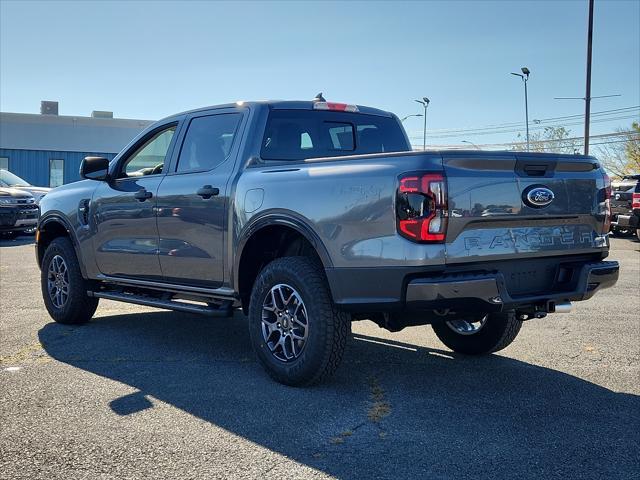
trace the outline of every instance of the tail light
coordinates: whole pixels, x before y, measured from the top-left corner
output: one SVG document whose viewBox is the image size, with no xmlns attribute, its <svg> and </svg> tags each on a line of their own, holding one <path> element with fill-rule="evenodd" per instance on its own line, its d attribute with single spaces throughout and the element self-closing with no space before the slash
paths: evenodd
<svg viewBox="0 0 640 480">
<path fill-rule="evenodd" d="M 421 172 L 404 174 L 399 179 L 396 202 L 397 229 L 399 234 L 408 239 L 417 242 L 443 243 L 445 239 L 448 221 L 446 179 L 442 173 L 429 173 Z"/>
<path fill-rule="evenodd" d="M 604 218 L 603 225 L 603 233 L 607 233 L 610 229 L 611 219 L 611 194 L 612 190 L 611 183 L 609 176 L 603 171 L 604 187 L 604 200 L 601 204 L 601 214 Z"/>
<path fill-rule="evenodd" d="M 632 196 L 632 209 L 640 209 L 640 193 L 633 193 Z"/>
</svg>

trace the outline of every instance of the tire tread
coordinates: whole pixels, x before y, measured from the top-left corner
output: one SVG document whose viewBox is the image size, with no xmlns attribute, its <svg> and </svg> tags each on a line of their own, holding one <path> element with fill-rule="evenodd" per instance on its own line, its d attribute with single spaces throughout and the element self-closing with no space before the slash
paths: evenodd
<svg viewBox="0 0 640 480">
<path fill-rule="evenodd" d="M 79 262 L 72 244 L 68 237 L 59 237 L 54 239 L 48 247 L 43 257 L 41 268 L 41 283 L 42 293 L 45 305 L 52 319 L 58 323 L 65 324 L 82 324 L 87 322 L 91 319 L 97 308 L 99 299 L 87 296 L 87 283 L 82 275 Z M 64 309 L 58 309 L 54 307 L 49 298 L 47 286 L 47 276 L 49 261 L 54 254 L 61 254 L 67 265 L 69 276 L 69 295 L 68 302 Z"/>
<path fill-rule="evenodd" d="M 336 372 L 341 362 L 350 331 L 350 319 L 348 315 L 337 308 L 332 299 L 327 281 L 321 266 L 307 257 L 295 256 L 276 259 L 266 266 L 259 275 L 252 292 L 250 310 L 250 321 L 256 322 L 256 309 L 261 309 L 261 300 L 258 296 L 270 278 L 277 277 L 279 272 L 286 272 L 302 279 L 309 291 L 314 292 L 315 308 L 314 317 L 325 322 L 325 328 L 319 330 L 326 337 L 319 340 L 323 343 L 322 357 L 320 365 L 311 376 L 301 379 L 292 377 L 265 365 L 268 374 L 276 381 L 295 386 L 308 386 L 315 385 L 324 381 Z"/>
</svg>

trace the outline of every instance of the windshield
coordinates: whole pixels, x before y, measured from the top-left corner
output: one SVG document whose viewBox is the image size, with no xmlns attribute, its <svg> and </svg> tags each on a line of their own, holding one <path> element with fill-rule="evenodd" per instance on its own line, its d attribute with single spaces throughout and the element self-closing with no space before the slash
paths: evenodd
<svg viewBox="0 0 640 480">
<path fill-rule="evenodd" d="M 30 186 L 30 184 L 14 174 L 4 169 L 0 169 L 0 186 L 9 187 L 13 187 L 17 186 L 22 187 Z"/>
</svg>

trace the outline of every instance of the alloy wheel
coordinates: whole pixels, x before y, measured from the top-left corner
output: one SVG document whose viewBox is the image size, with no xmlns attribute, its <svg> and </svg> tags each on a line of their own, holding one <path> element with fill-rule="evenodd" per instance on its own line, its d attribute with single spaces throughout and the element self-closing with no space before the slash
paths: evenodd
<svg viewBox="0 0 640 480">
<path fill-rule="evenodd" d="M 487 321 L 488 315 L 486 315 L 481 318 L 473 320 L 459 319 L 447 321 L 445 322 L 450 329 L 457 333 L 461 335 L 472 335 L 477 333 L 483 328 Z"/>
<path fill-rule="evenodd" d="M 50 299 L 54 306 L 59 309 L 63 308 L 67 301 L 69 296 L 69 274 L 66 262 L 61 255 L 55 255 L 49 264 L 48 270 L 47 281 L 48 291 Z"/>
<path fill-rule="evenodd" d="M 278 360 L 284 362 L 290 362 L 296 360 L 300 355 L 305 347 L 308 336 L 308 317 L 305 305 L 299 293 L 292 287 L 286 284 L 277 284 L 270 289 L 263 302 L 262 309 L 262 319 L 261 326 L 263 338 L 273 356 Z"/>
</svg>

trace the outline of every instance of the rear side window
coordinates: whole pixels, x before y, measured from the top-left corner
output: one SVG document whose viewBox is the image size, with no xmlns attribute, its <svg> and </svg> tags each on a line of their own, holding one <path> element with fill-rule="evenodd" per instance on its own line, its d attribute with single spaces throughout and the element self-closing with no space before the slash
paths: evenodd
<svg viewBox="0 0 640 480">
<path fill-rule="evenodd" d="M 303 110 L 271 110 L 262 143 L 261 158 L 268 160 L 300 160 L 312 158 L 359 154 L 404 151 L 410 150 L 402 130 L 394 118 L 356 113 Z"/>
<path fill-rule="evenodd" d="M 242 114 L 238 113 L 230 113 L 195 118 L 191 120 L 182 145 L 177 167 L 178 172 L 208 171 L 220 165 L 229 155 Z"/>
</svg>

